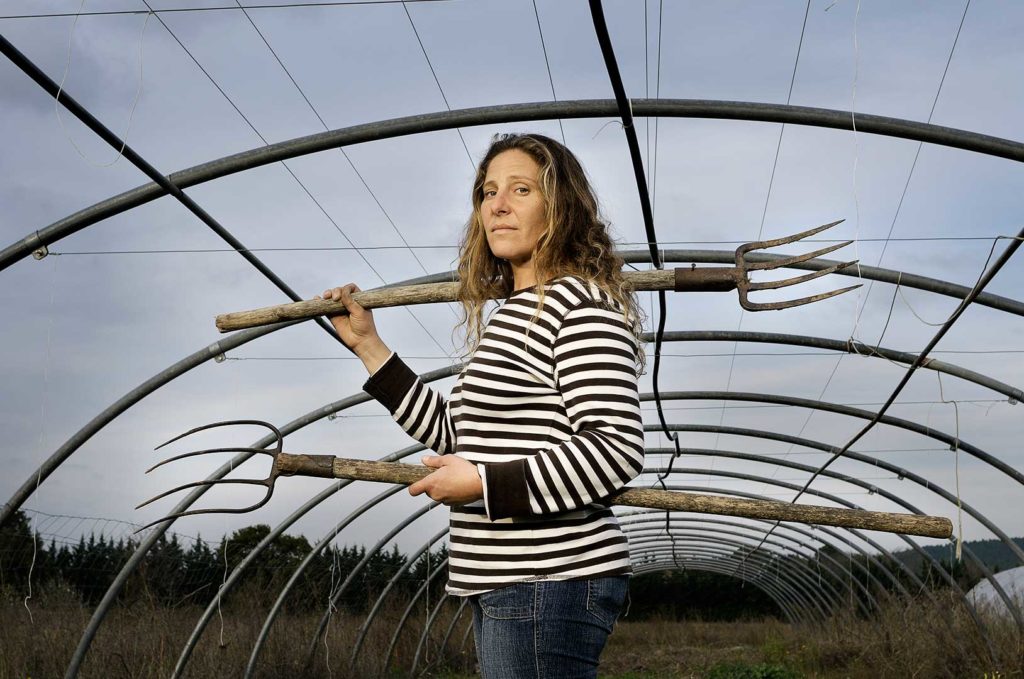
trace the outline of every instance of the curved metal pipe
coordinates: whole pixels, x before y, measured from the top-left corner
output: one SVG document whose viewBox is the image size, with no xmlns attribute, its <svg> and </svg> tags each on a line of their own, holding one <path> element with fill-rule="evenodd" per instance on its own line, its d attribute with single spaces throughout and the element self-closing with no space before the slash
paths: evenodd
<svg viewBox="0 0 1024 679">
<path fill-rule="evenodd" d="M 409 674 L 410 677 L 415 677 L 420 658 L 430 631 L 444 603 L 446 602 L 450 595 L 445 592 L 439 599 L 430 613 L 424 627 L 424 629 L 417 644 Z M 440 650 L 443 652 L 443 646 Z"/>
<path fill-rule="evenodd" d="M 686 567 L 691 570 L 711 572 L 739 579 L 755 587 L 763 592 L 776 603 L 789 624 L 796 624 L 800 622 L 798 617 L 790 608 L 790 603 L 776 590 L 743 574 L 732 574 L 733 569 L 721 568 L 713 561 L 706 562 L 689 560 Z M 638 577 L 664 571 L 674 571 L 680 568 L 670 559 L 662 558 L 652 562 L 634 573 L 634 577 Z"/>
<path fill-rule="evenodd" d="M 975 556 L 973 552 L 965 545 L 961 544 L 962 553 L 970 559 L 989 582 L 1007 606 L 1018 625 L 1019 630 L 1024 634 L 1024 620 L 1019 607 L 1008 595 L 986 564 Z M 797 490 L 798 486 L 775 479 L 769 479 L 755 475 L 738 472 L 719 470 L 685 468 L 677 469 L 673 473 L 685 473 L 701 475 L 709 474 L 716 476 L 762 482 L 788 489 Z M 882 489 L 872 486 L 852 477 L 839 474 L 832 475 L 827 469 L 822 475 L 837 479 L 867 489 L 872 489 L 879 495 L 916 514 L 923 514 L 920 510 L 906 501 Z M 832 499 L 828 494 L 818 492 L 813 494 Z M 669 452 L 674 453 L 674 449 L 663 449 Z M 804 493 L 811 493 L 811 489 L 806 489 Z M 663 469 L 652 473 L 663 473 Z"/>
<path fill-rule="evenodd" d="M 172 679 L 180 676 L 203 632 L 217 610 L 223 597 L 232 589 L 248 566 L 256 561 L 259 555 L 293 524 L 311 509 L 352 483 L 348 480 L 340 480 L 316 495 L 294 511 L 265 536 L 232 570 L 207 606 L 182 649 L 175 667 L 171 675 Z M 312 549 L 310 554 L 317 554 L 349 524 L 378 503 L 404 489 L 404 486 L 396 485 L 386 490 L 354 510 L 339 523 L 335 527 L 329 534 L 329 538 Z M 422 450 L 423 446 L 415 445 L 384 457 L 380 461 L 396 461 Z M 283 588 L 290 590 L 305 569 L 305 565 L 313 559 L 307 554 Z M 260 630 L 256 643 L 260 643 L 269 632 L 268 627 Z M 284 602 L 279 598 L 272 609 L 277 608 Z"/>
<path fill-rule="evenodd" d="M 722 544 L 743 552 L 746 558 L 756 553 L 765 558 L 765 569 L 779 565 L 777 561 L 778 552 L 757 547 L 756 542 L 749 543 L 742 539 L 734 537 L 720 537 L 699 533 L 677 530 L 672 531 L 677 543 L 674 550 L 671 543 L 653 545 L 647 548 L 639 548 L 636 553 L 640 558 L 647 550 L 658 549 L 666 549 L 677 555 L 686 556 L 678 550 L 680 545 L 686 545 L 689 550 L 706 549 L 711 545 Z M 804 564 L 794 561 L 788 561 L 791 568 L 784 572 L 792 578 L 795 585 L 806 599 L 820 615 L 822 620 L 829 618 L 837 602 L 829 598 L 824 591 L 816 588 L 809 568 L 805 574 L 800 568 Z"/>
<path fill-rule="evenodd" d="M 271 608 L 253 646 L 245 671 L 244 676 L 250 677 L 257 661 L 258 651 L 268 638 L 271 626 L 267 621 L 273 621 L 282 608 L 287 594 L 296 584 L 308 566 L 348 525 L 367 511 L 405 488 L 401 485 L 394 485 L 351 512 L 344 518 L 303 558 L 285 584 Z M 181 676 L 195 646 L 202 634 L 211 617 L 212 602 L 197 623 L 186 645 L 182 650 L 171 679 Z M 319 503 L 320 498 L 314 498 L 319 501 L 313 503 L 308 502 L 295 513 L 301 516 L 311 507 Z M 231 572 L 230 579 L 239 577 L 244 567 L 240 567 Z"/>
<path fill-rule="evenodd" d="M 241 344 L 249 340 L 285 326 L 283 324 L 278 326 L 263 328 L 236 334 L 222 342 L 217 342 L 189 357 L 176 365 L 182 373 L 200 362 L 225 351 L 233 344 Z M 84 435 L 76 444 L 74 440 L 70 440 L 61 449 L 76 448 L 104 424 L 97 421 L 102 419 L 111 420 L 116 414 L 111 415 L 111 411 L 122 411 L 142 397 L 135 394 L 130 394 L 95 419 L 72 439 Z M 166 371 L 142 385 L 151 391 L 161 385 L 173 377 L 167 375 Z M 61 463 L 51 458 L 47 475 Z M 12 512 L 16 503 L 12 503 L 4 507 L 4 512 Z M 36 478 L 35 474 L 25 486 L 34 486 Z M 61 454 L 68 451 L 62 449 Z"/>
<path fill-rule="evenodd" d="M 918 358 L 918 354 L 890 349 L 853 340 L 840 340 L 802 335 L 762 332 L 716 330 L 699 331 L 671 331 L 663 333 L 662 342 L 714 342 L 721 341 L 778 344 L 823 349 L 869 357 L 876 357 L 900 363 L 913 364 Z M 950 375 L 992 390 L 1006 396 L 1012 401 L 1024 401 L 1024 391 L 1018 388 L 995 379 L 957 365 L 930 358 L 921 367 Z M 644 333 L 644 341 L 653 341 L 653 333 Z"/>
<path fill-rule="evenodd" d="M 443 653 L 448 644 L 450 638 L 457 624 L 462 617 L 467 607 L 468 602 L 466 597 L 461 597 L 461 602 L 458 609 L 454 615 L 440 643 L 439 652 Z M 420 675 L 424 674 L 432 667 L 429 664 Z M 471 622 L 469 627 L 472 628 Z"/>
<path fill-rule="evenodd" d="M 193 359 L 200 358 L 200 362 L 212 356 L 222 353 L 224 349 L 224 345 L 230 345 L 234 340 L 236 344 L 241 344 L 262 335 L 285 326 L 283 325 L 267 328 L 257 329 L 253 331 L 245 331 L 229 337 L 224 343 L 218 342 L 211 345 L 201 352 L 197 352 L 184 361 L 179 363 L 178 365 L 186 364 L 190 362 L 189 359 Z M 133 572 L 135 568 L 141 560 L 141 557 L 159 537 L 158 531 L 166 530 L 166 526 L 163 527 L 159 527 L 151 534 L 150 538 L 145 541 L 140 546 L 133 558 L 129 560 L 125 567 L 115 580 L 111 587 L 117 589 L 113 589 L 107 593 L 109 594 L 119 591 L 128 573 Z M 112 596 L 109 601 L 108 601 L 106 596 L 94 613 L 94 619 L 90 622 L 90 626 L 83 637 L 84 645 L 80 644 L 80 649 L 87 648 L 88 644 L 91 643 L 91 638 L 95 633 L 95 629 L 98 628 L 98 622 L 106 613 L 106 611 L 112 603 L 113 599 Z M 175 508 L 175 511 L 182 511 L 193 503 L 202 493 L 206 489 L 200 488 L 193 492 L 179 507 Z M 455 372 L 454 365 L 437 371 L 433 371 L 429 376 L 426 375 L 423 377 L 428 378 L 439 379 L 443 377 L 449 376 Z M 214 477 L 219 478 L 228 472 L 232 468 L 236 466 L 247 457 L 241 460 L 237 458 L 228 463 L 214 474 Z M 328 406 L 325 408 L 320 410 L 312 417 L 308 416 L 311 422 L 327 414 L 334 411 L 329 409 L 333 406 Z M 357 402 L 362 402 L 370 398 L 364 394 L 361 395 L 357 395 L 345 400 L 349 402 L 350 405 L 354 405 Z M 87 427 L 78 433 L 81 434 L 87 429 L 93 429 L 98 430 L 99 426 Z M 72 665 L 80 664 L 81 657 L 77 662 L 73 659 Z M 51 466 L 55 469 L 60 464 L 57 462 Z M 122 402 L 127 400 L 127 396 L 119 402 L 118 403 L 123 405 Z M 90 431 L 85 438 L 87 438 L 95 431 Z M 101 418 L 95 418 L 94 421 L 91 425 L 95 425 L 96 421 Z M 931 435 L 935 436 L 935 432 L 928 431 Z M 67 448 L 69 444 L 65 444 L 62 449 Z M 158 378 L 154 378 L 149 382 L 153 382 Z M 126 409 L 127 405 L 126 405 L 120 410 Z M 73 672 L 67 676 L 74 676 Z M 156 386 L 152 386 L 151 390 L 156 388 Z M 119 576 L 124 575 L 124 580 Z M 345 401 L 341 401 L 337 403 L 340 404 Z M 334 410 L 336 410 L 341 408 L 335 408 Z M 911 425 L 915 423 L 907 423 Z M 960 447 L 964 447 L 962 443 Z M 113 420 L 113 417 L 108 418 Z M 76 667 L 74 672 L 77 672 Z M 72 669 L 70 666 L 68 670 Z M 67 453 L 69 456 L 70 452 Z"/>
<path fill-rule="evenodd" d="M 974 605 L 956 581 L 931 554 L 925 551 L 913 540 L 905 535 L 893 534 L 905 543 L 933 567 L 935 571 L 960 598 L 968 613 L 986 644 L 993 662 L 998 657 L 987 630 Z M 909 568 L 894 558 L 889 551 L 856 529 L 844 529 L 860 538 L 882 553 L 894 563 L 930 598 L 935 601 L 934 595 Z M 731 495 L 756 499 L 770 499 L 762 495 L 733 489 L 715 488 L 681 485 L 673 485 L 666 488 L 673 490 Z M 827 499 L 841 506 L 856 509 L 862 508 L 856 504 L 827 492 L 816 489 L 808 489 L 805 493 Z M 773 479 L 760 477 L 760 481 L 772 485 L 794 489 L 795 485 Z M 977 558 L 965 544 L 962 551 L 975 563 L 980 563 Z M 907 504 L 908 510 L 920 513 L 914 507 Z M 982 566 L 984 571 L 988 571 L 987 567 Z M 987 577 L 992 580 L 990 572 Z"/>
<path fill-rule="evenodd" d="M 128 578 L 141 563 L 145 555 L 175 521 L 170 520 L 153 527 L 118 573 L 94 611 L 66 671 L 65 679 L 74 679 L 95 634 Z M 279 428 L 283 436 L 289 434 L 330 414 L 372 399 L 369 395 L 363 393 L 344 398 L 294 420 Z M 207 481 L 220 479 L 252 457 L 255 453 L 241 453 L 207 477 Z M 186 510 L 211 487 L 203 486 L 193 490 L 171 510 L 172 514 Z M 453 366 L 423 374 L 420 379 L 432 381 L 451 376 Z M 261 438 L 251 448 L 264 448 L 276 441 L 272 434 Z"/>
<path fill-rule="evenodd" d="M 441 506 L 441 502 L 431 501 L 430 503 L 412 513 L 383 536 L 366 554 L 347 576 L 345 580 L 331 596 L 327 609 L 322 617 L 309 645 L 305 667 L 310 668 L 318 640 L 325 635 L 325 630 L 335 607 L 349 586 L 371 559 L 400 533 L 417 519 L 436 507 Z M 253 653 L 254 660 L 259 649 L 254 646 Z"/>
<path fill-rule="evenodd" d="M 402 568 L 398 570 L 382 591 L 366 616 L 358 632 L 350 655 L 349 668 L 353 672 L 366 635 L 375 618 L 393 587 L 404 574 L 411 568 L 413 564 L 439 540 L 449 533 L 449 528 L 445 527 L 436 534 L 415 552 L 409 556 Z"/>
<path fill-rule="evenodd" d="M 808 579 L 804 582 L 809 582 L 813 581 L 810 578 L 815 574 L 809 570 L 807 564 L 799 562 L 790 562 L 786 562 L 787 567 L 795 568 L 797 567 L 802 568 L 807 571 L 807 577 Z M 851 577 L 850 582 L 855 583 L 860 590 L 863 591 L 868 600 L 875 604 L 877 607 L 877 602 L 868 590 L 864 586 L 860 581 L 852 578 Z M 870 577 L 881 587 L 881 583 L 878 583 L 869 570 L 865 569 L 858 560 L 855 565 L 860 569 L 864 571 Z M 830 567 L 826 567 L 831 575 L 836 578 L 836 581 L 841 582 L 844 580 L 841 577 L 837 576 L 835 572 Z M 829 582 L 826 581 L 825 583 L 833 595 L 833 596 L 838 597 L 838 594 Z M 864 608 L 864 603 L 858 596 L 857 603 L 866 614 L 868 610 Z M 750 543 L 746 543 L 738 541 L 732 541 L 732 544 L 739 546 L 750 546 Z M 733 533 L 735 535 L 741 535 L 741 537 L 747 538 L 753 540 L 757 539 L 748 535 L 744 535 Z M 786 535 L 786 539 L 802 544 L 797 540 Z M 839 564 L 826 554 L 824 555 L 833 563 Z M 741 527 L 750 529 L 750 526 L 745 526 L 741 524 L 734 524 Z M 782 544 L 778 545 L 790 551 L 791 549 Z M 654 519 L 654 521 L 660 522 L 660 519 Z M 732 531 L 725 531 L 728 533 L 732 533 Z M 776 537 L 781 537 L 783 534 L 779 534 L 780 535 Z M 719 540 L 724 539 L 719 536 Z M 631 548 L 631 554 L 633 551 L 632 546 Z M 702 538 L 704 536 L 702 532 L 701 534 Z M 777 544 L 773 541 L 769 541 L 775 544 Z M 422 635 L 420 643 L 422 644 Z M 425 629 L 429 630 L 429 626 Z M 803 556 L 806 558 L 806 555 L 800 555 Z M 720 523 L 726 523 L 725 521 Z M 427 632 L 425 630 L 424 635 Z M 803 577 L 803 574 L 800 575 Z M 798 552 L 795 553 L 799 554 Z"/>
<path fill-rule="evenodd" d="M 7 514 L 8 514 L 14 511 L 21 503 L 19 502 L 15 507 L 15 503 L 12 503 L 8 505 L 3 508 L 3 514 L 0 514 L 0 518 L 6 518 Z M 39 240 L 38 236 L 36 236 L 34 241 L 35 247 L 37 247 L 41 244 L 43 244 L 41 240 Z M 862 126 L 864 118 L 861 118 L 861 122 L 860 120 L 859 123 L 858 127 L 863 131 L 867 131 Z M 849 118 L 848 114 L 842 114 L 846 116 L 847 120 L 849 119 Z M 731 116 L 721 116 L 727 118 Z M 887 133 L 885 132 L 879 132 L 885 134 Z M 33 481 L 35 478 L 37 477 L 33 477 Z M 658 115 L 662 115 L 664 114 L 660 114 Z M 1019 158 L 1015 158 L 1013 159 L 1017 159 Z M 267 162 L 271 162 L 273 161 L 269 161 Z"/>
<path fill-rule="evenodd" d="M 632 547 L 635 535 L 637 544 L 645 544 L 651 538 L 659 538 L 666 535 L 662 517 L 651 517 L 621 523 Z M 843 582 L 832 568 L 830 564 L 840 565 L 831 556 L 793 536 L 787 535 L 786 539 L 805 549 L 810 549 L 814 557 L 825 556 L 829 563 L 825 566 L 829 573 L 836 577 L 836 582 Z M 710 531 L 723 530 L 718 528 L 701 526 L 702 520 L 677 516 L 671 519 L 671 525 L 681 525 L 685 528 L 691 528 L 695 530 Z M 767 534 L 767 530 L 759 530 L 759 526 L 752 526 L 736 522 L 714 521 L 715 526 L 724 524 L 749 530 L 761 534 Z M 877 608 L 878 602 L 862 583 L 856 582 L 869 602 Z M 836 600 L 842 600 L 842 595 L 829 585 Z M 801 554 L 800 556 L 810 562 L 814 558 Z M 636 524 L 644 524 L 643 528 L 631 529 Z M 870 574 L 870 570 L 861 566 L 861 570 Z M 776 530 L 776 535 L 784 535 Z M 653 535 L 648 531 L 656 531 Z M 877 583 L 882 590 L 881 583 Z"/>
<path fill-rule="evenodd" d="M 767 403 L 806 408 L 864 419 L 871 420 L 875 417 L 875 413 L 850 406 L 810 399 L 763 393 L 715 391 L 668 391 L 661 394 L 662 400 L 717 400 Z M 952 449 L 957 448 L 995 468 L 1024 486 L 1024 474 L 985 451 L 959 438 L 917 423 L 888 415 L 884 415 L 879 419 L 880 423 L 911 431 L 942 442 Z M 653 401 L 653 394 L 640 394 L 640 401 Z"/>
<path fill-rule="evenodd" d="M 442 571 L 442 567 L 447 567 L 448 559 L 445 559 L 438 563 L 438 569 L 427 578 L 410 600 L 395 628 L 385 658 L 385 662 L 380 675 L 386 675 L 391 662 L 392 657 L 400 635 L 413 609 L 416 605 L 419 599 L 429 587 L 433 579 L 438 573 Z"/>
<path fill-rule="evenodd" d="M 814 613 L 813 597 L 808 598 L 807 590 L 812 592 L 808 583 L 806 591 L 796 584 L 796 580 L 790 578 L 787 571 L 786 576 L 773 580 L 761 579 L 760 574 L 764 572 L 764 567 L 771 563 L 770 559 L 761 554 L 748 563 L 744 563 L 736 554 L 734 550 L 729 550 L 722 546 L 705 546 L 695 545 L 690 547 L 695 556 L 680 553 L 669 548 L 658 554 L 651 555 L 669 557 L 683 565 L 692 560 L 706 559 L 705 563 L 712 563 L 724 569 L 721 574 L 732 577 L 740 577 L 741 573 L 749 572 L 749 576 L 743 579 L 758 586 L 762 590 L 773 588 L 785 593 L 792 619 L 799 622 L 824 618 Z M 735 564 L 730 573 L 724 570 L 726 563 Z M 750 567 L 756 563 L 761 570 L 754 572 Z"/>
<path fill-rule="evenodd" d="M 851 459 L 894 474 L 940 496 L 954 507 L 961 509 L 993 533 L 1017 558 L 1020 563 L 1024 565 L 1024 552 L 1018 544 L 983 514 L 972 506 L 948 491 L 943 486 L 920 476 L 909 470 L 873 456 L 853 451 L 845 451 L 843 458 Z M 827 453 L 836 453 L 839 448 L 815 440 L 762 430 L 755 430 L 736 427 L 694 424 L 674 425 L 669 424 L 669 430 L 676 431 L 723 434 L 773 440 L 820 450 Z M 645 431 L 661 431 L 660 425 L 645 425 Z M 704 453 L 694 452 L 699 455 Z"/>
<path fill-rule="evenodd" d="M 696 549 L 686 538 L 687 533 L 673 531 L 671 540 L 659 539 L 666 536 L 650 536 L 647 544 L 641 543 L 636 553 L 636 557 L 646 559 L 650 554 L 665 551 L 680 557 L 679 545 L 686 545 L 686 551 L 682 556 L 687 556 Z M 831 597 L 820 596 L 830 613 L 840 606 L 844 600 L 842 596 L 828 579 L 822 579 L 819 573 L 816 579 L 810 576 L 816 575 L 815 571 L 809 569 L 809 564 L 801 564 L 809 570 L 807 575 L 801 572 L 798 576 L 812 588 L 816 585 L 819 590 L 824 586 L 830 590 Z M 829 573 L 839 585 L 846 584 L 850 595 L 851 607 L 854 601 L 864 616 L 870 615 L 870 610 L 861 596 L 854 597 L 851 583 L 856 582 L 867 597 L 871 595 L 864 586 L 853 578 L 846 582 L 829 568 Z M 773 561 L 765 564 L 765 568 L 778 567 L 778 563 Z M 877 607 L 877 601 L 870 597 L 870 601 Z M 741 561 L 737 558 L 737 568 Z M 784 560 L 789 568 L 788 561 Z"/>
<path fill-rule="evenodd" d="M 555 119 L 616 117 L 618 110 L 613 100 L 571 101 L 528 103 L 445 111 L 381 121 L 305 136 L 223 157 L 167 175 L 167 179 L 181 190 L 186 188 L 245 170 L 317 152 L 356 144 L 426 132 L 472 126 Z M 848 130 L 853 130 L 853 115 L 847 111 L 764 103 L 668 99 L 631 99 L 633 115 L 642 117 L 691 118 L 755 121 Z M 1020 162 L 1024 161 L 1024 143 L 936 125 L 867 114 L 856 114 L 857 132 L 908 139 L 1001 157 Z M 95 204 L 34 232 L 0 251 L 0 271 L 42 246 L 51 244 L 92 224 L 166 195 L 166 190 L 150 182 Z"/>
<path fill-rule="evenodd" d="M 775 574 L 777 578 L 790 577 L 798 585 L 802 593 L 818 612 L 821 620 L 828 619 L 839 606 L 841 599 L 825 596 L 823 590 L 815 587 L 814 581 L 810 576 L 810 571 L 806 574 L 794 567 Z M 675 549 L 670 542 L 658 543 L 638 548 L 637 555 L 642 558 L 648 554 L 671 554 L 684 559 L 691 553 L 699 553 L 709 547 L 705 539 L 714 544 L 718 540 L 705 537 L 690 537 L 684 532 L 673 533 L 678 544 Z M 761 564 L 762 572 L 766 572 L 773 568 L 782 568 L 776 558 L 770 557 Z M 742 550 L 749 557 L 752 548 L 757 546 L 738 541 L 730 543 L 738 550 Z M 860 603 L 862 610 L 867 614 L 862 601 Z"/>
<path fill-rule="evenodd" d="M 463 653 L 468 639 L 470 634 L 473 630 L 472 620 L 463 634 L 463 637 L 459 647 L 459 653 L 462 654 Z"/>
<path fill-rule="evenodd" d="M 823 546 L 839 550 L 834 544 L 823 538 L 786 522 L 777 526 L 774 532 L 778 535 L 787 535 L 791 540 L 795 540 L 815 552 L 815 560 L 820 564 L 821 557 L 825 557 L 829 562 L 841 568 L 841 564 L 821 548 L 813 546 L 811 540 L 819 542 Z M 890 580 L 904 595 L 910 594 L 884 563 L 852 541 L 828 530 L 831 537 L 837 538 L 857 552 L 875 567 L 887 575 Z M 626 526 L 634 523 L 663 523 L 664 519 L 660 510 L 639 510 L 639 511 L 617 514 L 621 525 Z M 724 520 L 719 518 L 681 516 L 673 512 L 672 522 L 727 525 L 751 529 L 750 524 Z M 874 583 L 878 590 L 888 596 L 892 593 L 868 568 L 857 563 L 860 570 Z M 750 519 L 759 525 L 772 526 L 775 522 Z M 631 517 L 643 517 L 643 522 L 638 518 L 630 518 L 629 522 L 621 519 Z M 801 537 L 788 536 L 790 532 L 795 533 Z"/>
<path fill-rule="evenodd" d="M 153 376 L 131 390 L 102 411 L 65 441 L 54 453 L 35 470 L 0 509 L 0 527 L 4 525 L 45 480 L 67 459 L 97 432 L 133 405 L 157 389 L 194 368 L 230 350 L 263 336 L 294 324 L 290 322 L 246 330 L 228 336 L 189 355 Z"/>
<path fill-rule="evenodd" d="M 82 106 L 25 55 L 0 33 L 0 51 L 16 66 L 104 141 L 159 186 L 162 192 L 170 195 L 237 252 L 276 287 L 295 302 L 302 301 L 301 297 L 237 238 L 194 200 L 135 151 L 125 140 L 118 137 Z M 316 318 L 316 323 L 336 341 L 342 342 L 333 328 L 324 318 Z"/>
</svg>

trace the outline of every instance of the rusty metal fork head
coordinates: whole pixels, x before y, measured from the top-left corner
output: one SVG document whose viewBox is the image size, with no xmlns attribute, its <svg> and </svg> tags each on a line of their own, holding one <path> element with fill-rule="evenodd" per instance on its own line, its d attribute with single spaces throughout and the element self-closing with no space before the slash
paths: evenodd
<svg viewBox="0 0 1024 679">
<path fill-rule="evenodd" d="M 173 513 L 143 526 L 137 532 L 156 524 L 186 516 L 214 513 L 246 513 L 259 508 L 268 502 L 273 492 L 274 484 L 279 474 L 275 463 L 268 477 L 264 479 L 220 479 L 201 481 L 184 484 L 164 492 L 136 506 L 137 510 L 155 501 L 182 490 L 193 488 L 206 488 L 221 484 L 259 485 L 266 488 L 265 496 L 255 504 L 242 508 L 219 508 L 192 510 Z M 277 428 L 269 423 L 257 420 L 232 420 L 203 425 L 192 429 L 157 446 L 156 450 L 198 432 L 215 428 L 236 425 L 252 425 L 261 426 L 271 430 L 276 440 L 276 445 L 271 449 L 252 447 L 220 447 L 188 452 L 168 458 L 154 465 L 146 471 L 147 474 L 155 469 L 171 462 L 198 456 L 217 453 L 246 453 L 268 455 L 276 460 L 283 449 L 283 436 Z"/>
<path fill-rule="evenodd" d="M 804 254 L 757 262 L 748 260 L 748 255 L 754 252 L 792 243 L 810 237 L 835 226 L 845 220 L 839 220 L 782 238 L 748 243 L 737 248 L 735 252 L 736 270 L 736 285 L 741 306 L 748 311 L 774 310 L 790 308 L 826 299 L 860 287 L 858 284 L 819 294 L 785 301 L 760 303 L 750 301 L 748 297 L 749 292 L 787 287 L 812 280 L 846 268 L 857 263 L 857 260 L 842 262 L 811 273 L 779 280 L 755 283 L 750 281 L 748 272 L 772 270 L 792 266 L 816 258 L 847 246 L 854 241 L 849 240 L 821 248 Z"/>
</svg>

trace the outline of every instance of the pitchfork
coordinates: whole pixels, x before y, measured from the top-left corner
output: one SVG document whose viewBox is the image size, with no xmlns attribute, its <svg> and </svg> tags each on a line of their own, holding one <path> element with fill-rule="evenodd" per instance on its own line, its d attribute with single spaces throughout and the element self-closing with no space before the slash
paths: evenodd
<svg viewBox="0 0 1024 679">
<path fill-rule="evenodd" d="M 952 533 L 952 524 L 947 518 L 941 517 L 888 513 L 809 505 L 799 505 L 776 501 L 743 499 L 641 488 L 625 488 L 601 500 L 603 504 L 726 515 L 758 519 L 779 520 L 891 532 L 947 539 Z M 217 427 L 237 425 L 255 425 L 265 427 L 273 433 L 276 443 L 272 449 L 249 447 L 218 447 L 179 454 L 155 464 L 146 473 L 173 461 L 215 453 L 252 453 L 270 456 L 274 461 L 269 475 L 266 479 L 215 479 L 184 484 L 156 496 L 138 505 L 137 509 L 181 490 L 225 484 L 243 484 L 266 487 L 265 496 L 253 505 L 241 508 L 199 509 L 173 513 L 143 526 L 140 531 L 156 524 L 186 516 L 215 513 L 246 513 L 260 508 L 270 500 L 277 479 L 282 476 L 301 476 L 397 483 L 407 485 L 415 483 L 435 470 L 426 466 L 341 458 L 328 455 L 289 454 L 283 452 L 283 434 L 271 424 L 257 420 L 235 420 L 202 425 L 171 439 L 157 449 L 195 433 Z"/>
<path fill-rule="evenodd" d="M 636 291 L 666 290 L 683 291 L 726 291 L 737 289 L 741 306 L 748 311 L 778 310 L 795 307 L 830 298 L 859 287 L 854 285 L 818 294 L 785 301 L 758 303 L 748 299 L 751 292 L 789 287 L 839 271 L 856 264 L 856 260 L 835 263 L 811 273 L 774 281 L 752 282 L 749 277 L 751 271 L 769 271 L 801 264 L 849 245 L 852 240 L 837 243 L 803 254 L 785 257 L 772 257 L 759 251 L 796 242 L 830 229 L 844 220 L 839 220 L 782 238 L 746 243 L 735 250 L 735 267 L 698 267 L 628 272 L 622 274 Z M 340 301 L 316 299 L 220 315 L 215 319 L 218 330 L 225 332 L 286 321 L 344 314 L 348 312 Z M 447 282 L 386 288 L 355 293 L 352 298 L 366 309 L 454 301 L 458 299 L 459 283 Z"/>
</svg>

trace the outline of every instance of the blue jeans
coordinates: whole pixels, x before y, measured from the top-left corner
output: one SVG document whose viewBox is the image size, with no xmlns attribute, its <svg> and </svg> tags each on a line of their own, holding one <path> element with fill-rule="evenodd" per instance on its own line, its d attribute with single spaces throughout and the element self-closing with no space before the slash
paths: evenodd
<svg viewBox="0 0 1024 679">
<path fill-rule="evenodd" d="M 470 597 L 478 660 L 483 679 L 575 679 L 596 678 L 599 657 L 622 609 L 628 586 L 628 576 L 612 576 L 585 580 L 543 581 L 520 583 Z"/>
</svg>

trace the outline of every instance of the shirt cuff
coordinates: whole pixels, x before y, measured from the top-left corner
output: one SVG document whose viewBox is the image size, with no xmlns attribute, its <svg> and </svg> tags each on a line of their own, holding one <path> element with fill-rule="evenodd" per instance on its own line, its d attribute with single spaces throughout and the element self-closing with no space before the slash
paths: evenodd
<svg viewBox="0 0 1024 679">
<path fill-rule="evenodd" d="M 364 391 L 381 403 L 394 415 L 402 401 L 415 384 L 418 378 L 416 374 L 404 363 L 396 353 L 392 352 L 388 359 L 372 374 L 363 386 Z"/>
<path fill-rule="evenodd" d="M 394 351 L 391 351 L 385 361 L 380 364 L 374 371 L 369 374 L 370 379 L 379 372 L 396 354 Z"/>
<path fill-rule="evenodd" d="M 505 518 L 527 516 L 531 514 L 530 499 L 526 474 L 526 458 L 502 463 L 488 464 L 486 473 L 480 473 L 483 482 L 485 506 L 488 518 L 492 521 Z"/>
<path fill-rule="evenodd" d="M 486 514 L 490 517 L 490 511 L 488 503 L 488 496 L 486 476 L 486 465 L 482 463 L 477 463 L 476 468 L 481 479 L 483 491 L 483 500 Z"/>
</svg>

